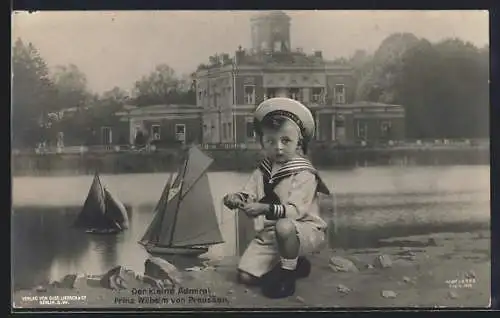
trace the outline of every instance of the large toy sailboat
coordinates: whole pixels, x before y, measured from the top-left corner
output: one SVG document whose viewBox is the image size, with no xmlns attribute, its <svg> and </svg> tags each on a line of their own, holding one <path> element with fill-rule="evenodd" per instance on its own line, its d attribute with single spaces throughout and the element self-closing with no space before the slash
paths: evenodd
<svg viewBox="0 0 500 318">
<path fill-rule="evenodd" d="M 103 186 L 98 173 L 96 172 L 86 200 L 83 207 L 74 224 L 75 227 L 85 229 L 86 233 L 105 234 L 111 234 L 123 231 L 129 227 L 129 220 L 127 212 L 124 206 L 116 197 L 112 195 L 110 191 Z"/>
<path fill-rule="evenodd" d="M 150 254 L 179 255 L 186 255 L 197 256 L 208 251 L 209 246 L 224 243 L 219 227 L 207 174 L 207 170 L 214 160 L 207 156 L 194 145 L 189 150 L 173 182 L 173 175 L 170 176 L 155 209 L 155 214 L 153 219 L 139 243 L 144 246 Z"/>
</svg>

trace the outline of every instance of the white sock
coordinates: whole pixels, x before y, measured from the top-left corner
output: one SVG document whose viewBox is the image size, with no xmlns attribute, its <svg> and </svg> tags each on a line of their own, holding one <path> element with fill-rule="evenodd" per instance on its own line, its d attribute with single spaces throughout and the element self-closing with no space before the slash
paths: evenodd
<svg viewBox="0 0 500 318">
<path fill-rule="evenodd" d="M 281 268 L 289 270 L 294 270 L 296 269 L 298 257 L 293 259 L 288 259 L 281 257 Z"/>
</svg>

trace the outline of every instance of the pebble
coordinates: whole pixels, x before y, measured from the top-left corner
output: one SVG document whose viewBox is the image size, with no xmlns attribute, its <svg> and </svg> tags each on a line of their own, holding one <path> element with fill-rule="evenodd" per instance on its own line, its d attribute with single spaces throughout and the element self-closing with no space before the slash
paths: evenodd
<svg viewBox="0 0 500 318">
<path fill-rule="evenodd" d="M 340 284 L 337 287 L 337 291 L 344 294 L 347 294 L 352 290 L 344 285 Z"/>
<path fill-rule="evenodd" d="M 387 298 L 396 298 L 397 294 L 393 291 L 389 290 L 385 290 L 381 292 L 382 297 Z"/>
<path fill-rule="evenodd" d="M 459 297 L 457 293 L 454 291 L 449 291 L 448 293 L 448 297 L 452 299 L 457 299 Z"/>
<path fill-rule="evenodd" d="M 474 271 L 472 270 L 468 271 L 465 275 L 465 278 L 468 279 L 472 279 L 476 278 L 476 275 Z"/>
<path fill-rule="evenodd" d="M 355 264 L 351 261 L 342 257 L 334 256 L 330 258 L 329 263 L 329 267 L 335 272 L 357 272 L 359 271 Z"/>
<path fill-rule="evenodd" d="M 37 286 L 35 290 L 38 292 L 45 292 L 47 291 L 46 287 L 39 285 L 41 286 Z"/>
<path fill-rule="evenodd" d="M 300 296 L 297 296 L 296 299 L 298 302 L 303 303 L 306 301 Z"/>
<path fill-rule="evenodd" d="M 411 282 L 411 279 L 409 277 L 405 276 L 403 278 L 403 282 L 407 283 Z"/>
<path fill-rule="evenodd" d="M 435 239 L 433 238 L 429 238 L 427 243 L 429 247 L 430 246 L 437 246 L 437 243 Z"/>
<path fill-rule="evenodd" d="M 392 267 L 392 262 L 391 258 L 387 255 L 379 255 L 378 257 L 377 255 L 376 261 L 375 259 L 377 266 L 378 266 L 382 268 L 388 268 Z"/>
</svg>

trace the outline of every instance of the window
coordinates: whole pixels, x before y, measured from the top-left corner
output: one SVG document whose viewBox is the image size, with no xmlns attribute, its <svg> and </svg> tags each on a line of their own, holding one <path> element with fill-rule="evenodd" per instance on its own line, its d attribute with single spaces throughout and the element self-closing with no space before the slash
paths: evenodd
<svg viewBox="0 0 500 318">
<path fill-rule="evenodd" d="M 233 138 L 232 123 L 230 122 L 227 124 L 228 128 L 228 135 L 227 133 L 228 139 L 232 139 Z"/>
<path fill-rule="evenodd" d="M 152 125 L 151 128 L 151 134 L 152 140 L 160 140 L 161 138 L 161 132 L 160 125 Z"/>
<path fill-rule="evenodd" d="M 335 87 L 335 103 L 340 104 L 344 104 L 345 102 L 345 88 L 344 84 L 336 84 Z"/>
<path fill-rule="evenodd" d="M 255 103 L 255 86 L 253 85 L 245 85 L 244 88 L 245 95 L 244 96 L 244 103 L 247 105 L 254 105 Z"/>
<path fill-rule="evenodd" d="M 101 127 L 101 144 L 104 145 L 108 145 L 112 144 L 112 131 L 110 127 Z"/>
<path fill-rule="evenodd" d="M 227 137 L 227 125 L 226 123 L 222 123 L 222 138 L 224 141 Z"/>
<path fill-rule="evenodd" d="M 267 88 L 265 92 L 265 94 L 264 99 L 268 99 L 273 98 L 277 96 L 277 89 L 275 88 Z"/>
<path fill-rule="evenodd" d="M 186 131 L 186 127 L 185 124 L 176 124 L 175 127 L 175 134 L 176 140 L 184 142 L 185 140 Z"/>
<path fill-rule="evenodd" d="M 384 121 L 382 122 L 381 123 L 381 133 L 382 137 L 387 138 L 391 136 L 391 133 L 392 125 L 390 121 Z"/>
<path fill-rule="evenodd" d="M 323 91 L 322 88 L 312 88 L 312 102 L 315 103 L 319 103 L 321 102 L 322 92 Z"/>
<path fill-rule="evenodd" d="M 289 93 L 289 98 L 296 100 L 300 100 L 300 90 L 297 88 L 290 88 Z"/>
<path fill-rule="evenodd" d="M 279 52 L 281 51 L 281 47 L 282 45 L 280 41 L 276 41 L 274 44 L 274 50 L 275 52 Z"/>
<path fill-rule="evenodd" d="M 367 125 L 366 123 L 362 121 L 358 121 L 357 124 L 357 134 L 358 138 L 365 140 L 367 139 Z"/>
<path fill-rule="evenodd" d="M 256 136 L 253 123 L 253 119 L 251 118 L 246 118 L 246 126 L 245 124 L 246 130 L 246 136 L 247 140 L 254 140 Z"/>
</svg>

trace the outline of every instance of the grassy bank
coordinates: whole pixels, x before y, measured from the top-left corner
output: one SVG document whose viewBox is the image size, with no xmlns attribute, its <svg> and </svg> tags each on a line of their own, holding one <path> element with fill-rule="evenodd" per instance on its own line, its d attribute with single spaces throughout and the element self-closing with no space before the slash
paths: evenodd
<svg viewBox="0 0 500 318">
<path fill-rule="evenodd" d="M 159 150 L 154 152 L 102 152 L 88 153 L 14 154 L 12 158 L 11 168 L 14 176 L 27 175 L 74 174 L 91 174 L 96 170 L 102 173 L 114 174 L 131 173 L 166 172 L 174 170 L 180 158 L 180 152 L 175 150 Z M 314 165 L 320 168 L 340 168 L 362 166 L 387 165 L 462 165 L 489 164 L 489 149 L 476 147 L 404 148 L 368 148 L 364 147 L 352 148 L 336 148 L 316 146 L 311 149 L 310 157 Z M 204 151 L 215 159 L 211 167 L 211 171 L 248 171 L 254 168 L 261 155 L 260 151 L 255 149 L 213 149 Z"/>
</svg>

